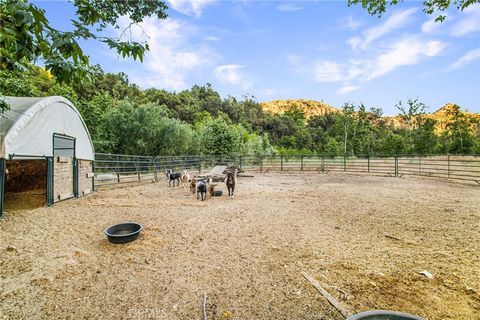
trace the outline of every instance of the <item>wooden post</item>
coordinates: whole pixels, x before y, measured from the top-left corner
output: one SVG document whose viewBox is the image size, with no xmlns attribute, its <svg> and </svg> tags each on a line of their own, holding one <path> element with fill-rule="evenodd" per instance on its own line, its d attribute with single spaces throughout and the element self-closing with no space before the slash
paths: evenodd
<svg viewBox="0 0 480 320">
<path fill-rule="evenodd" d="M 239 159 L 239 168 L 242 169 L 242 157 L 240 154 Z"/>
<path fill-rule="evenodd" d="M 370 172 L 370 155 L 368 155 L 367 158 L 367 170 L 369 174 Z"/>
<path fill-rule="evenodd" d="M 301 171 L 305 170 L 304 169 L 304 157 L 305 156 L 301 155 Z"/>
<path fill-rule="evenodd" d="M 345 173 L 346 169 L 346 159 L 347 155 L 345 153 L 344 155 L 344 170 L 343 170 Z"/>
<path fill-rule="evenodd" d="M 285 156 L 281 155 L 281 171 L 283 171 L 283 157 Z"/>
</svg>

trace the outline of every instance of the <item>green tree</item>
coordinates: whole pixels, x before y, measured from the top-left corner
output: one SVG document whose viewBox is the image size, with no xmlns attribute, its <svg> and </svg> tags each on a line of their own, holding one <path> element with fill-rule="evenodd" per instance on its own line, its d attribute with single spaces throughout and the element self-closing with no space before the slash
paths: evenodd
<svg viewBox="0 0 480 320">
<path fill-rule="evenodd" d="M 197 134 L 199 135 L 201 148 L 200 152 L 201 154 L 220 155 L 225 155 L 238 154 L 240 149 L 241 141 L 241 137 L 236 129 L 225 120 L 226 116 L 223 117 L 211 118 L 200 124 L 197 129 Z"/>
<path fill-rule="evenodd" d="M 445 144 L 448 153 L 463 154 L 468 154 L 474 152 L 475 149 L 478 142 L 475 138 L 471 129 L 471 125 L 466 116 L 465 113 L 463 113 L 458 105 L 453 105 L 451 108 L 447 109 L 446 113 L 449 118 L 449 121 L 446 126 L 446 134 L 444 137 L 446 141 Z"/>
<path fill-rule="evenodd" d="M 0 9 L 0 70 L 22 70 L 28 67 L 29 63 L 41 60 L 47 70 L 50 70 L 59 81 L 70 81 L 81 82 L 89 77 L 92 70 L 89 64 L 89 59 L 80 46 L 78 41 L 92 39 L 97 40 L 104 43 L 124 57 L 127 56 L 142 60 L 145 52 L 148 48 L 148 44 L 131 41 L 127 41 L 102 35 L 102 31 L 108 27 L 119 28 L 117 21 L 120 17 L 127 16 L 135 24 L 141 23 L 145 17 L 154 15 L 161 20 L 166 18 L 166 5 L 158 0 L 116 1 L 86 0 L 70 0 L 76 10 L 70 31 L 61 31 L 52 27 L 46 17 L 45 11 L 34 4 L 24 0 L 3 0 Z"/>
<path fill-rule="evenodd" d="M 435 14 L 439 14 L 434 21 L 444 21 L 446 17 L 443 13 L 453 5 L 460 11 L 475 3 L 480 2 L 479 0 L 423 0 L 423 12 L 428 15 Z M 388 6 L 393 6 L 397 4 L 403 0 L 348 0 L 348 5 L 359 4 L 371 14 L 380 17 L 386 12 Z"/>
<path fill-rule="evenodd" d="M 429 154 L 433 154 L 437 151 L 438 147 L 439 139 L 435 133 L 436 121 L 432 119 L 428 118 L 423 118 L 419 123 L 417 128 L 412 132 L 413 152 L 417 154 L 421 154 L 424 155 Z"/>
</svg>

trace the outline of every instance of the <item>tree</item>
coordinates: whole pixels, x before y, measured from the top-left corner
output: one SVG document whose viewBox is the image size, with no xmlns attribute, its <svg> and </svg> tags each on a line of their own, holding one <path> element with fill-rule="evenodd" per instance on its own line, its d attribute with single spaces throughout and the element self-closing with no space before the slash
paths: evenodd
<svg viewBox="0 0 480 320">
<path fill-rule="evenodd" d="M 344 152 L 345 156 L 347 154 L 348 146 L 348 134 L 351 128 L 351 126 L 354 120 L 353 114 L 354 114 L 355 107 L 351 104 L 349 103 L 345 103 L 342 109 L 343 113 L 342 119 L 343 117 L 344 135 Z"/>
<path fill-rule="evenodd" d="M 226 121 L 224 117 L 219 117 L 215 119 L 211 118 L 200 124 L 197 131 L 200 138 L 200 142 L 202 147 L 200 151 L 201 154 L 221 155 L 230 155 L 239 153 L 241 142 L 241 136 L 239 135 L 237 130 Z"/>
<path fill-rule="evenodd" d="M 476 141 L 471 129 L 468 119 L 464 113 L 463 113 L 458 105 L 453 105 L 445 112 L 450 119 L 446 126 L 447 129 L 446 134 L 447 141 L 446 143 L 448 153 L 467 154 L 472 152 L 475 150 L 477 141 Z"/>
<path fill-rule="evenodd" d="M 458 9 L 456 10 L 462 11 L 466 8 L 475 3 L 479 3 L 480 0 L 423 0 L 423 13 L 430 15 L 435 14 L 439 14 L 435 20 L 436 22 L 440 21 L 441 22 L 445 20 L 446 16 L 440 13 L 445 12 L 452 4 Z M 348 0 L 348 5 L 360 4 L 363 8 L 367 10 L 369 14 L 374 15 L 380 17 L 387 11 L 387 6 L 393 6 L 397 4 L 403 0 Z"/>
<path fill-rule="evenodd" d="M 421 102 L 418 97 L 414 99 L 408 98 L 406 105 L 400 100 L 395 106 L 400 112 L 399 116 L 405 121 L 409 130 L 413 130 L 416 125 L 418 125 L 419 117 L 420 115 L 424 114 L 427 108 L 425 103 Z"/>
<path fill-rule="evenodd" d="M 142 60 L 145 52 L 148 48 L 148 44 L 102 36 L 101 32 L 107 27 L 120 28 L 117 22 L 120 17 L 127 16 L 131 21 L 131 25 L 141 23 L 145 17 L 154 15 L 160 19 L 165 19 L 167 6 L 160 0 L 115 1 L 89 0 L 70 0 L 76 9 L 75 17 L 72 21 L 72 31 L 61 31 L 52 27 L 46 17 L 44 10 L 25 0 L 3 0 L 0 9 L 0 70 L 22 70 L 28 67 L 29 63 L 41 60 L 46 69 L 50 71 L 60 82 L 74 82 L 78 83 L 88 79 L 92 72 L 89 62 L 89 58 L 79 45 L 78 40 L 94 39 L 106 44 L 124 57 L 127 56 Z"/>
<path fill-rule="evenodd" d="M 432 119 L 428 118 L 423 118 L 420 122 L 417 128 L 413 132 L 413 151 L 417 154 L 421 154 L 423 155 L 436 153 L 435 152 L 438 146 L 438 137 L 435 133 L 436 121 Z"/>
</svg>

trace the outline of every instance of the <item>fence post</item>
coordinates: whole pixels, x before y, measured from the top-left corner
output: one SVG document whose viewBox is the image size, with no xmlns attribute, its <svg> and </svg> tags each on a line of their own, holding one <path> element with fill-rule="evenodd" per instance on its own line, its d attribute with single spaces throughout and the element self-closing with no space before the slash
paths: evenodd
<svg viewBox="0 0 480 320">
<path fill-rule="evenodd" d="M 201 161 L 202 159 L 200 155 L 198 158 L 198 170 L 200 175 L 201 173 L 202 168 L 201 165 Z"/>
<path fill-rule="evenodd" d="M 240 155 L 239 158 L 239 168 L 242 169 L 242 155 Z"/>
<path fill-rule="evenodd" d="M 395 177 L 398 177 L 398 156 L 395 156 Z"/>
<path fill-rule="evenodd" d="M 120 176 L 118 172 L 117 173 L 117 183 L 120 183 Z"/>
<path fill-rule="evenodd" d="M 283 171 L 283 155 L 281 155 L 281 171 Z"/>
<path fill-rule="evenodd" d="M 421 155 L 419 155 L 419 173 L 420 177 L 422 173 L 421 170 Z"/>
<path fill-rule="evenodd" d="M 325 160 L 323 154 L 321 157 L 321 168 L 322 172 L 325 172 Z"/>
<path fill-rule="evenodd" d="M 305 156 L 301 155 L 301 171 L 305 170 L 304 169 L 304 157 Z"/>
<path fill-rule="evenodd" d="M 92 171 L 93 175 L 92 180 L 92 192 L 95 192 L 95 161 L 92 161 L 91 164 Z"/>
<path fill-rule="evenodd" d="M 153 159 L 154 175 L 154 181 L 157 182 L 158 182 L 158 174 L 156 162 L 156 159 Z"/>
<path fill-rule="evenodd" d="M 448 164 L 448 178 L 450 178 L 450 155 L 449 153 L 447 158 Z"/>
<path fill-rule="evenodd" d="M 138 177 L 139 182 L 140 181 L 140 177 L 139 164 L 139 159 L 137 156 L 136 169 Z"/>
<path fill-rule="evenodd" d="M 1 218 L 3 214 L 4 204 L 4 195 L 5 187 L 4 189 L 5 181 L 5 176 L 6 160 L 4 159 L 0 159 L 0 218 Z"/>
<path fill-rule="evenodd" d="M 263 155 L 261 155 L 260 158 L 260 171 L 262 174 L 263 170 Z"/>
<path fill-rule="evenodd" d="M 370 155 L 368 155 L 367 158 L 367 172 L 370 173 Z"/>
<path fill-rule="evenodd" d="M 344 169 L 343 167 L 344 171 L 343 169 L 344 173 L 346 170 L 346 158 L 347 156 L 348 155 L 344 154 L 344 162 L 343 160 L 344 164 Z"/>
<path fill-rule="evenodd" d="M 115 166 L 115 171 L 118 172 L 120 171 L 119 156 L 117 156 L 119 155 L 115 156 L 115 161 L 116 159 Z"/>
</svg>

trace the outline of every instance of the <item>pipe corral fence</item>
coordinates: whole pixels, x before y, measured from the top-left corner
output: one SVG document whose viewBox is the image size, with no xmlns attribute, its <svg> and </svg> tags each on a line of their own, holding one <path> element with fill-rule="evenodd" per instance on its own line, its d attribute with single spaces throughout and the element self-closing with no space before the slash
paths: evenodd
<svg viewBox="0 0 480 320">
<path fill-rule="evenodd" d="M 267 172 L 291 172 L 314 171 L 326 173 L 331 172 L 342 172 L 400 177 L 407 175 L 458 180 L 480 184 L 480 155 L 435 155 L 427 156 L 423 155 L 375 156 L 366 155 L 346 156 L 304 155 L 239 155 L 217 156 L 206 155 L 188 156 L 159 156 L 155 157 L 97 153 L 95 157 L 95 187 L 115 184 L 148 181 L 157 182 L 160 178 L 165 176 L 165 170 L 170 169 L 179 171 L 186 170 L 193 172 L 203 172 L 209 170 L 218 164 L 236 166 L 246 171 Z"/>
</svg>

